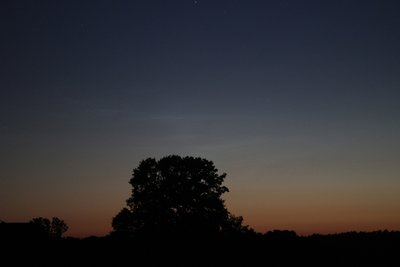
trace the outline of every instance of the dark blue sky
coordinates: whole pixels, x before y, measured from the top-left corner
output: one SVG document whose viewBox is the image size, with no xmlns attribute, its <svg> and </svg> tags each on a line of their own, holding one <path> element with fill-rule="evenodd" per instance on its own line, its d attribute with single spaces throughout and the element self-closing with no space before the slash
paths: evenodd
<svg viewBox="0 0 400 267">
<path fill-rule="evenodd" d="M 304 218 L 317 214 L 323 207 L 312 209 L 304 197 L 314 185 L 315 199 L 346 214 L 340 206 L 349 203 L 348 215 L 374 202 L 377 211 L 390 210 L 378 216 L 370 210 L 365 211 L 355 228 L 388 227 L 400 222 L 400 217 L 392 218 L 387 214 L 400 211 L 400 206 L 391 204 L 398 196 L 377 204 L 376 200 L 400 187 L 398 162 L 400 155 L 400 110 L 398 102 L 400 95 L 400 3 L 396 1 L 214 1 L 208 0 L 144 1 L 2 1 L 0 5 L 0 28 L 2 35 L 0 46 L 0 157 L 1 177 L 0 212 L 5 220 L 24 220 L 32 215 L 51 216 L 57 212 L 72 222 L 72 234 L 83 235 L 91 233 L 86 222 L 98 222 L 96 233 L 104 233 L 109 225 L 109 220 L 123 204 L 129 193 L 129 172 L 140 160 L 149 156 L 161 157 L 172 153 L 202 156 L 213 160 L 220 169 L 228 173 L 227 182 L 231 190 L 227 205 L 248 219 L 247 223 L 263 231 L 272 227 L 290 227 L 301 232 L 313 231 L 312 222 L 291 219 L 294 203 L 304 203 Z M 319 222 L 322 231 L 351 228 L 352 219 L 336 225 L 327 214 L 326 221 Z M 87 203 L 78 213 L 69 203 Z M 284 195 L 293 195 L 293 203 L 281 201 Z M 352 184 L 365 184 L 365 188 L 352 188 Z M 279 196 L 277 188 L 287 188 Z M 343 190 L 344 196 L 335 198 Z M 360 203 L 353 199 L 356 194 Z"/>
</svg>

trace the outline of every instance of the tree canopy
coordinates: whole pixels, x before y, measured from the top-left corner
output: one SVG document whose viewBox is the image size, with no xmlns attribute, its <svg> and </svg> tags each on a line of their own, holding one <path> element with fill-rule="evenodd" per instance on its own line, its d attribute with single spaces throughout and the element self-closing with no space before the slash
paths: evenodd
<svg viewBox="0 0 400 267">
<path fill-rule="evenodd" d="M 226 231 L 240 231 L 248 229 L 242 226 L 242 217 L 236 217 L 229 213 L 221 196 L 230 190 L 222 184 L 227 174 L 219 174 L 213 162 L 202 158 L 186 157 L 171 155 L 158 160 L 152 158 L 144 159 L 134 171 L 129 182 L 132 186 L 132 195 L 127 201 L 127 207 L 122 209 L 113 219 L 112 225 L 115 232 L 124 233 L 158 233 L 167 232 L 216 233 Z"/>
</svg>

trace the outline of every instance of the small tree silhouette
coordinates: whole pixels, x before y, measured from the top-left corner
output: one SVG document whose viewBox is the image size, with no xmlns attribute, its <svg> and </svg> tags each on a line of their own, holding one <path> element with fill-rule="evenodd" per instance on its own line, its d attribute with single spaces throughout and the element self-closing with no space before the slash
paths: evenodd
<svg viewBox="0 0 400 267">
<path fill-rule="evenodd" d="M 48 236 L 57 238 L 61 238 L 64 233 L 68 230 L 68 227 L 66 223 L 62 220 L 56 217 L 53 217 L 51 221 L 49 219 L 41 217 L 36 217 L 38 218 L 34 218 L 29 222 L 33 224 L 39 225 Z"/>
<path fill-rule="evenodd" d="M 131 196 L 127 201 L 128 208 L 124 208 L 113 219 L 112 226 L 117 233 L 178 233 L 206 233 L 211 234 L 226 231 L 241 231 L 248 228 L 242 226 L 242 218 L 231 215 L 226 208 L 221 196 L 224 192 L 228 192 L 228 188 L 222 185 L 226 174 L 219 174 L 212 161 L 200 158 L 184 157 L 173 155 L 162 158 L 158 161 L 151 157 L 142 161 L 137 168 L 133 170 L 133 174 L 130 183 L 133 187 Z"/>
</svg>

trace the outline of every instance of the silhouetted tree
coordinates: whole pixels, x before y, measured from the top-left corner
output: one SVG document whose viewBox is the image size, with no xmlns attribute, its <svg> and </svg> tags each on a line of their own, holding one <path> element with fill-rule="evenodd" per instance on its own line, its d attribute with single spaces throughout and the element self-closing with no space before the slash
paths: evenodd
<svg viewBox="0 0 400 267">
<path fill-rule="evenodd" d="M 62 220 L 56 217 L 53 217 L 51 221 L 49 219 L 41 217 L 37 217 L 39 218 L 34 218 L 29 222 L 40 226 L 47 235 L 51 237 L 60 238 L 68 229 L 68 227 L 66 223 Z"/>
<path fill-rule="evenodd" d="M 173 155 L 162 158 L 158 161 L 153 158 L 149 158 L 140 162 L 139 166 L 134 170 L 130 183 L 133 187 L 131 196 L 127 201 L 128 208 L 125 208 L 113 218 L 112 226 L 116 232 L 173 233 L 179 232 L 204 233 L 216 233 L 226 230 L 233 230 L 242 231 L 242 217 L 235 217 L 228 212 L 221 197 L 223 193 L 228 192 L 228 188 L 222 185 L 226 174 L 219 175 L 212 161 L 200 158 L 188 157 L 182 157 Z"/>
<path fill-rule="evenodd" d="M 226 224 L 224 228 L 223 229 L 224 232 L 228 234 L 248 234 L 255 235 L 256 233 L 254 230 L 247 225 L 243 225 L 243 217 L 241 216 L 236 216 L 230 213 Z"/>
<path fill-rule="evenodd" d="M 112 221 L 112 225 L 113 229 L 117 230 L 119 235 L 129 235 L 133 233 L 134 231 L 134 226 L 133 213 L 129 210 L 127 208 L 123 208 L 113 219 Z"/>
<path fill-rule="evenodd" d="M 59 238 L 68 230 L 68 227 L 66 223 L 62 220 L 56 217 L 53 217 L 52 219 L 51 228 L 51 232 L 50 230 L 51 236 Z"/>
<path fill-rule="evenodd" d="M 40 227 L 46 234 L 50 236 L 51 228 L 51 221 L 49 219 L 41 217 L 36 217 L 38 218 L 34 218 L 29 222 L 31 223 L 40 226 Z"/>
</svg>

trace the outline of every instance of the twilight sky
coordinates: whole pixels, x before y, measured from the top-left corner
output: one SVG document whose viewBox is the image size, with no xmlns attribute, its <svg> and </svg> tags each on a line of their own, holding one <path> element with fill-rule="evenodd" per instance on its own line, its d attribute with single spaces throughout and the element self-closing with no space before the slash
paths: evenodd
<svg viewBox="0 0 400 267">
<path fill-rule="evenodd" d="M 212 160 L 220 171 L 228 174 L 225 183 L 231 191 L 223 196 L 230 211 L 245 218 L 245 223 L 262 232 L 274 229 L 292 229 L 300 234 L 321 233 L 355 230 L 400 229 L 400 1 L 319 1 L 193 0 L 81 1 L 35 1 L 7 0 L 0 3 L 0 217 L 3 221 L 26 221 L 34 217 L 61 217 L 71 227 L 67 234 L 74 236 L 103 235 L 111 231 L 111 219 L 125 204 L 131 189 L 128 183 L 132 171 L 142 159 L 173 154 L 199 156 Z"/>
</svg>

